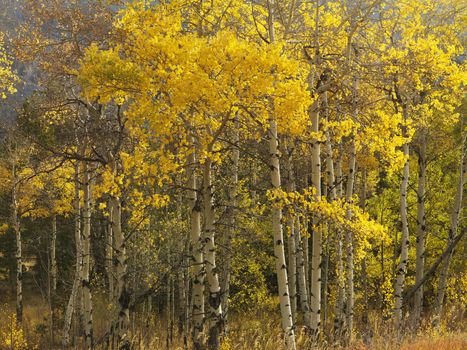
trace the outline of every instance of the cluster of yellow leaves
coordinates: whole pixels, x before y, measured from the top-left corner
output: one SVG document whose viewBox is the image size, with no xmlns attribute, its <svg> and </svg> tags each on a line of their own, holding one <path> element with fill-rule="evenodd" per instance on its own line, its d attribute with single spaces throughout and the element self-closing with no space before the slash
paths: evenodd
<svg viewBox="0 0 467 350">
<path fill-rule="evenodd" d="M 32 349 L 29 347 L 22 328 L 21 325 L 17 321 L 15 313 L 11 313 L 5 314 L 9 311 L 3 311 L 2 325 L 0 328 L 0 348 L 16 350 L 21 350 Z"/>
<path fill-rule="evenodd" d="M 44 217 L 49 217 L 53 215 L 57 215 L 68 216 L 72 211 L 72 201 L 74 193 L 73 176 L 73 167 L 69 164 L 64 164 L 58 167 L 53 166 L 53 164 L 42 164 L 41 168 L 34 170 L 28 167 L 21 170 L 18 174 L 19 183 L 18 200 L 19 212 L 25 217 L 31 217 L 35 218 Z"/>
<path fill-rule="evenodd" d="M 359 207 L 342 199 L 335 200 L 331 202 L 327 201 L 325 197 L 316 197 L 314 189 L 311 187 L 303 190 L 303 193 L 296 192 L 287 192 L 280 189 L 275 189 L 267 191 L 267 197 L 275 207 L 286 208 L 290 213 L 307 217 L 311 214 L 320 218 L 320 223 L 313 229 L 317 229 L 323 222 L 327 222 L 338 228 L 352 232 L 355 239 L 355 256 L 357 261 L 365 255 L 367 250 L 371 247 L 370 243 L 374 238 L 379 240 L 383 237 L 387 236 L 387 229 L 370 218 L 368 213 L 365 212 Z M 350 220 L 346 217 L 349 210 L 352 214 Z"/>
<path fill-rule="evenodd" d="M 391 78 L 398 87 L 403 102 L 412 107 L 410 117 L 423 125 L 429 125 L 439 112 L 446 116 L 445 124 L 451 124 L 453 111 L 460 103 L 467 77 L 465 66 L 456 62 L 455 57 L 461 55 L 464 50 L 454 29 L 460 24 L 448 22 L 436 22 L 436 13 L 441 10 L 454 11 L 457 7 L 454 1 L 448 0 L 437 1 L 431 0 L 424 1 L 403 1 L 397 4 L 393 11 L 395 15 L 392 20 L 387 20 L 385 25 L 393 30 L 386 33 L 386 38 L 380 46 L 379 51 L 381 59 L 384 64 L 385 75 Z"/>
<path fill-rule="evenodd" d="M 8 93 L 12 93 L 16 92 L 15 84 L 18 79 L 16 75 L 12 69 L 12 62 L 8 57 L 2 45 L 3 41 L 3 35 L 4 34 L 0 33 L 0 100 L 6 98 Z"/>
<path fill-rule="evenodd" d="M 273 112 L 282 133 L 301 134 L 307 125 L 307 109 L 309 102 L 303 75 L 296 60 L 288 59 L 281 45 L 262 45 L 240 37 L 228 29 L 206 37 L 182 31 L 183 24 L 180 1 L 169 5 L 157 5 L 157 10 L 151 9 L 141 3 L 134 4 L 124 11 L 116 26 L 126 34 L 124 41 L 107 50 L 99 50 L 96 45 L 89 48 L 78 72 L 80 81 L 88 98 L 99 98 L 102 103 L 113 101 L 119 104 L 128 101 L 129 107 L 126 114 L 129 119 L 137 122 L 132 124 L 139 134 L 146 133 L 146 138 L 156 136 L 172 141 L 175 125 L 191 126 L 205 156 L 214 157 L 216 139 L 229 120 L 238 114 L 253 130 L 259 125 L 265 125 Z M 141 121 L 149 128 L 141 129 Z"/>
</svg>

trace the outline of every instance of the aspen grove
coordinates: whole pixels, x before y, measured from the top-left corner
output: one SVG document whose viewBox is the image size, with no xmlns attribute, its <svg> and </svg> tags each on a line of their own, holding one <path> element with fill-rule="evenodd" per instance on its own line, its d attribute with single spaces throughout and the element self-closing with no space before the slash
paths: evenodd
<svg viewBox="0 0 467 350">
<path fill-rule="evenodd" d="M 466 349 L 467 345 L 466 315 L 467 293 L 465 197 L 467 120 L 466 75 L 467 3 L 457 0 L 134 0 L 2 0 L 0 18 L 0 349 L 169 349 L 220 350 L 247 349 Z"/>
</svg>

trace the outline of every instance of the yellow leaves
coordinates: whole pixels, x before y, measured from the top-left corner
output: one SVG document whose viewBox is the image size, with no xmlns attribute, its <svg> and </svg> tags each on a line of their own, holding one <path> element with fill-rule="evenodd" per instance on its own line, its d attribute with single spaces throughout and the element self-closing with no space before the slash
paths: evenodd
<svg viewBox="0 0 467 350">
<path fill-rule="evenodd" d="M 130 95 L 131 91 L 137 91 L 140 84 L 144 83 L 145 73 L 130 61 L 121 58 L 119 46 L 106 50 L 99 50 L 97 45 L 93 44 L 86 50 L 85 57 L 80 63 L 80 68 L 78 72 L 78 80 L 81 84 L 87 97 L 91 99 L 98 97 L 101 103 L 107 103 L 112 100 L 117 104 L 122 104 Z"/>
<path fill-rule="evenodd" d="M 5 234 L 9 227 L 10 226 L 6 223 L 4 223 L 0 225 L 0 236 L 4 234 Z"/>
<path fill-rule="evenodd" d="M 370 241 L 376 239 L 380 239 L 387 236 L 387 229 L 370 218 L 369 214 L 365 212 L 357 206 L 342 199 L 329 202 L 323 197 L 319 198 L 315 197 L 315 189 L 311 187 L 306 189 L 302 193 L 296 192 L 286 192 L 280 189 L 275 189 L 267 191 L 267 198 L 273 207 L 284 209 L 285 207 L 290 214 L 306 217 L 310 215 L 320 216 L 320 222 L 328 222 L 338 229 L 352 231 L 355 241 L 355 258 L 357 261 L 362 258 L 370 247 Z M 351 219 L 347 218 L 349 210 L 351 213 Z"/>
<path fill-rule="evenodd" d="M 208 156 L 216 162 L 220 162 L 220 156 L 216 154 L 216 141 L 236 114 L 255 129 L 258 123 L 264 126 L 270 113 L 275 114 L 280 132 L 297 135 L 304 131 L 308 123 L 307 114 L 309 99 L 303 77 L 297 61 L 285 57 L 283 45 L 263 45 L 241 38 L 232 30 L 222 30 L 213 35 L 204 37 L 182 31 L 182 17 L 178 15 L 185 3 L 176 1 L 151 8 L 146 2 L 138 2 L 122 11 L 120 20 L 116 23 L 117 27 L 126 31 L 127 35 L 122 42 L 106 50 L 100 50 L 94 45 L 87 50 L 78 73 L 78 77 L 88 98 L 98 98 L 101 103 L 114 102 L 118 104 L 129 102 L 125 115 L 129 118 L 130 130 L 147 140 L 156 138 L 165 145 L 172 142 L 175 125 L 192 125 L 196 130 L 201 151 L 206 153 L 201 159 Z M 237 11 L 241 2 L 232 2 L 228 10 Z M 218 6 L 206 10 L 215 17 Z M 272 97 L 274 112 L 268 102 Z"/>
<path fill-rule="evenodd" d="M 16 75 L 12 69 L 12 61 L 8 57 L 3 47 L 3 35 L 0 31 L 0 100 L 5 99 L 7 95 L 16 92 L 15 84 L 18 80 Z"/>
<path fill-rule="evenodd" d="M 6 310 L 2 310 L 2 325 L 0 329 L 0 348 L 10 349 L 17 350 L 25 350 L 30 348 L 20 323 L 17 322 L 16 316 L 14 312 L 10 313 Z"/>
</svg>

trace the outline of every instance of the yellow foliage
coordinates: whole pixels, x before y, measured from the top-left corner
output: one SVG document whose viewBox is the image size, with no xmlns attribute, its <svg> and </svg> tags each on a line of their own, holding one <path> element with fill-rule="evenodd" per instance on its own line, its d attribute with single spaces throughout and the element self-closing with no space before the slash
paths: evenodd
<svg viewBox="0 0 467 350">
<path fill-rule="evenodd" d="M 26 350 L 30 348 L 26 339 L 21 325 L 17 322 L 15 313 L 11 313 L 2 320 L 2 327 L 0 327 L 0 348 L 15 350 Z"/>
</svg>

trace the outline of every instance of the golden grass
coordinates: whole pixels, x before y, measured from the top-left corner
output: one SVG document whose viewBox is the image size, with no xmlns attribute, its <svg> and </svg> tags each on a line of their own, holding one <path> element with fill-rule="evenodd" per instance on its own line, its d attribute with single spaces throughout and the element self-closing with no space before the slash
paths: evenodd
<svg viewBox="0 0 467 350">
<path fill-rule="evenodd" d="M 467 349 L 467 333 L 460 324 L 457 331 L 449 330 L 436 331 L 429 327 L 425 327 L 423 331 L 416 335 L 408 333 L 399 341 L 388 325 L 381 324 L 375 315 L 367 326 L 371 328 L 372 337 L 364 343 L 362 334 L 357 333 L 354 342 L 346 348 L 334 344 L 329 340 L 323 340 L 319 349 L 384 350 L 460 350 Z M 221 350 L 280 350 L 282 346 L 282 337 L 277 313 L 269 311 L 247 314 L 232 314 L 229 326 L 229 335 L 223 342 Z M 167 323 L 166 318 L 153 314 L 147 323 L 147 316 L 140 312 L 131 323 L 131 339 L 134 345 L 133 350 L 154 349 L 183 350 L 183 337 L 178 333 L 176 323 L 173 327 L 173 337 L 167 349 Z M 56 326 L 54 337 L 54 347 L 50 343 L 49 320 L 49 312 L 47 304 L 39 297 L 25 299 L 23 330 L 24 336 L 29 346 L 23 349 L 60 349 L 61 323 Z M 95 339 L 99 344 L 108 325 L 109 316 L 102 298 L 96 298 L 94 305 L 94 317 Z M 4 321 L 14 313 L 14 304 L 10 303 L 0 306 L 0 334 L 5 334 L 8 325 Z M 305 350 L 313 348 L 309 338 L 302 329 L 298 328 L 296 334 L 297 350 Z M 103 348 L 102 343 L 95 348 Z M 0 345 L 1 350 L 6 349 Z"/>
</svg>

